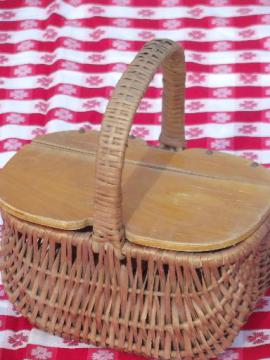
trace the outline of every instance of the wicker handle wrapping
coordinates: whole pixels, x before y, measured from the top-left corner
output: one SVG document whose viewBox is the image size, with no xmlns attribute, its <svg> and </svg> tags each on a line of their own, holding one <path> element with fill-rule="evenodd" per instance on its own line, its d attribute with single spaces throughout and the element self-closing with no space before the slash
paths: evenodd
<svg viewBox="0 0 270 360">
<path fill-rule="evenodd" d="M 95 251 L 99 250 L 100 244 L 111 244 L 120 256 L 125 236 L 122 218 L 122 203 L 121 182 L 126 146 L 133 118 L 142 97 L 159 66 L 163 69 L 163 88 L 162 128 L 160 139 L 161 144 L 176 148 L 185 146 L 184 133 L 184 104 L 185 64 L 183 50 L 173 41 L 160 39 L 148 42 L 137 55 L 119 81 L 108 104 L 102 125 L 96 162 L 96 183 L 94 203 L 93 236 L 93 246 Z"/>
</svg>

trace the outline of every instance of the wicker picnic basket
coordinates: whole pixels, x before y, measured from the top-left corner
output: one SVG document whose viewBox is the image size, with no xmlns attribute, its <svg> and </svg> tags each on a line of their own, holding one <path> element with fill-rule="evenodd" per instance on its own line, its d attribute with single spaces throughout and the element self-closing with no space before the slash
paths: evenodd
<svg viewBox="0 0 270 360">
<path fill-rule="evenodd" d="M 183 117 L 185 72 L 183 50 L 174 42 L 167 40 L 155 40 L 146 44 L 133 61 L 118 83 L 107 108 L 100 134 L 89 131 L 69 131 L 42 136 L 25 146 L 7 163 L 0 176 L 0 198 L 3 218 L 2 259 L 2 277 L 7 294 L 18 310 L 40 328 L 58 335 L 162 359 L 210 359 L 229 347 L 269 283 L 270 171 L 248 160 L 226 154 L 198 149 L 185 150 Z M 156 70 L 161 64 L 163 72 L 164 82 L 162 133 L 160 137 L 161 149 L 147 146 L 139 139 L 128 139 L 133 117 L 141 99 Z"/>
</svg>

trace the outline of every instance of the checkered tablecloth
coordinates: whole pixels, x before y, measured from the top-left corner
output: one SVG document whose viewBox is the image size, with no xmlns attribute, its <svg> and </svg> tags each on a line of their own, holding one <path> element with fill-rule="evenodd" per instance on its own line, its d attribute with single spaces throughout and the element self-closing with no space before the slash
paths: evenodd
<svg viewBox="0 0 270 360">
<path fill-rule="evenodd" d="M 153 38 L 169 38 L 182 44 L 185 50 L 187 69 L 186 94 L 186 136 L 189 147 L 200 147 L 223 151 L 248 158 L 268 166 L 270 159 L 270 0 L 38 0 L 0 0 L 0 168 L 23 146 L 39 134 L 72 129 L 99 129 L 108 99 L 117 81 L 128 64 L 145 42 Z M 109 360 L 144 359 L 139 357 L 107 349 L 98 349 L 85 344 L 56 337 L 32 327 L 27 320 L 18 314 L 8 300 L 0 284 L 0 360 L 51 360 L 56 359 Z M 230 349 L 218 359 L 237 360 L 270 359 L 270 290 L 261 301 Z M 160 131 L 162 80 L 158 71 L 140 104 L 132 129 L 132 134 L 154 143 Z"/>
</svg>

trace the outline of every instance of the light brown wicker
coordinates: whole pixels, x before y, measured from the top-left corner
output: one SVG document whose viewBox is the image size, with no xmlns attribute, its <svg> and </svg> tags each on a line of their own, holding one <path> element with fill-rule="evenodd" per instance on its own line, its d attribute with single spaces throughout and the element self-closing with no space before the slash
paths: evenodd
<svg viewBox="0 0 270 360">
<path fill-rule="evenodd" d="M 4 224 L 1 248 L 3 281 L 10 300 L 32 323 L 45 330 L 65 337 L 80 339 L 97 345 L 113 347 L 127 351 L 163 359 L 208 359 L 217 355 L 230 345 L 269 283 L 270 266 L 269 261 L 269 232 L 270 228 L 269 205 L 261 212 L 258 204 L 250 204 L 250 216 L 256 217 L 256 226 L 242 239 L 237 234 L 234 245 L 220 250 L 188 252 L 162 249 L 151 242 L 151 247 L 126 240 L 122 212 L 121 178 L 128 136 L 133 116 L 141 98 L 158 66 L 162 64 L 164 76 L 163 125 L 160 140 L 166 147 L 184 148 L 183 111 L 183 85 L 185 77 L 183 52 L 175 42 L 167 40 L 154 40 L 147 44 L 137 56 L 119 82 L 107 108 L 100 135 L 96 166 L 96 180 L 94 204 L 93 229 L 75 230 L 65 230 L 69 222 L 59 221 L 59 229 L 45 225 L 49 218 L 34 216 L 10 205 L 12 201 L 0 193 Z M 266 203 L 270 201 L 270 193 L 267 185 L 270 175 L 259 167 L 250 167 L 250 163 L 231 186 L 240 184 L 245 174 L 248 184 L 245 189 L 264 193 Z M 248 171 L 258 173 L 258 186 L 255 175 L 246 176 Z M 10 176 L 6 184 L 6 192 L 12 180 Z M 247 161 L 238 159 L 246 166 Z M 196 176 L 193 170 L 190 177 Z"/>
</svg>

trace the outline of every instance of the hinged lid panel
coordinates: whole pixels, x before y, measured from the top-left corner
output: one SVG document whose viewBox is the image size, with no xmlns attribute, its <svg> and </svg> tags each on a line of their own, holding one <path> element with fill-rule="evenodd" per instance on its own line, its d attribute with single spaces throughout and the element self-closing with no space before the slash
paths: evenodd
<svg viewBox="0 0 270 360">
<path fill-rule="evenodd" d="M 204 150 L 196 149 L 174 152 L 148 147 L 141 140 L 129 140 L 123 176 L 123 211 L 126 234 L 129 241 L 139 244 L 173 250 L 192 251 L 214 250 L 230 246 L 244 239 L 257 229 L 269 212 L 270 189 L 268 185 L 270 180 L 269 171 L 260 166 L 254 166 L 250 161 L 222 153 L 210 153 Z M 82 133 L 71 131 L 43 136 L 24 148 L 12 158 L 3 170 L 0 177 L 0 191 L 1 205 L 6 211 L 23 219 L 47 226 L 69 230 L 80 229 L 92 224 L 93 212 L 94 170 L 97 143 L 97 134 L 93 132 Z"/>
</svg>

